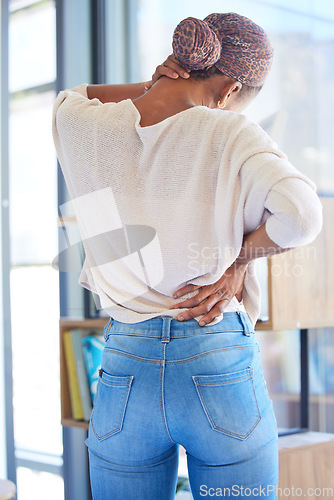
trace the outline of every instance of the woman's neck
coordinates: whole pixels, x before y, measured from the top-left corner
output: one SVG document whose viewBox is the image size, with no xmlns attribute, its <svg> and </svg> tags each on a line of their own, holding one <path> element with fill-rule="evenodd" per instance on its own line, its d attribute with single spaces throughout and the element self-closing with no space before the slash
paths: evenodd
<svg viewBox="0 0 334 500">
<path fill-rule="evenodd" d="M 201 82 L 181 79 L 173 80 L 163 77 L 156 82 L 148 92 L 134 101 L 134 104 L 137 108 L 141 116 L 140 126 L 147 126 L 152 125 L 161 121 L 180 112 L 195 106 L 200 106 L 215 107 L 215 102 L 208 91 L 207 85 Z"/>
</svg>

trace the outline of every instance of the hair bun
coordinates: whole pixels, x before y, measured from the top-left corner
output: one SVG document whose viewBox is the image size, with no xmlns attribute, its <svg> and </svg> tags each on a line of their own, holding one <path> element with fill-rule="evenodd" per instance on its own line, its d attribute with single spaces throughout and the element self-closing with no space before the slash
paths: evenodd
<svg viewBox="0 0 334 500">
<path fill-rule="evenodd" d="M 218 60 L 220 56 L 221 46 L 219 39 L 215 33 L 206 22 L 189 16 L 178 24 L 174 31 L 172 47 L 174 56 L 182 66 L 189 70 L 202 70 L 213 66 Z"/>
</svg>

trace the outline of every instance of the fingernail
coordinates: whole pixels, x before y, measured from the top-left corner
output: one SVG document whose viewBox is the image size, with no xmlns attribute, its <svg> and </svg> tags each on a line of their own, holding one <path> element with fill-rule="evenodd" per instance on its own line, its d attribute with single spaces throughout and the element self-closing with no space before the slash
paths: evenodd
<svg viewBox="0 0 334 500">
<path fill-rule="evenodd" d="M 184 78 L 188 78 L 190 76 L 189 73 L 184 73 L 183 76 Z"/>
<path fill-rule="evenodd" d="M 205 322 L 204 321 L 200 321 L 199 324 L 201 326 L 205 326 Z"/>
<path fill-rule="evenodd" d="M 179 75 L 177 73 L 173 73 L 172 77 L 173 76 L 175 78 L 177 78 Z"/>
<path fill-rule="evenodd" d="M 177 318 L 179 321 L 183 321 L 184 320 L 184 316 L 180 315 L 182 316 L 178 316 Z"/>
</svg>

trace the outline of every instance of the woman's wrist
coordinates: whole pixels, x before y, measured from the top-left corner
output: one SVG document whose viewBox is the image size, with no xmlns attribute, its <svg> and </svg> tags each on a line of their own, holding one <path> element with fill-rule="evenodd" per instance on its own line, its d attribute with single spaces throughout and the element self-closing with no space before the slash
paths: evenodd
<svg viewBox="0 0 334 500">
<path fill-rule="evenodd" d="M 245 237 L 243 243 L 243 245 L 237 258 L 235 262 L 236 267 L 242 270 L 247 268 L 249 264 L 254 257 L 253 257 L 248 244 L 247 243 L 247 238 L 249 237 Z"/>
<path fill-rule="evenodd" d="M 240 258 L 238 257 L 235 262 L 236 269 L 240 271 L 240 272 L 244 272 L 246 271 L 248 266 L 250 262 L 250 260 L 244 258 Z"/>
</svg>

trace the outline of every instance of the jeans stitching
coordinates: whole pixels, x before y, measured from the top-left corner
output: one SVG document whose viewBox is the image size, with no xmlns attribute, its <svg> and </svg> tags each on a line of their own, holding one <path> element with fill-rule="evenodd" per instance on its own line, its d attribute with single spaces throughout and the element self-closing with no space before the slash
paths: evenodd
<svg viewBox="0 0 334 500">
<path fill-rule="evenodd" d="M 109 333 L 111 327 L 113 323 L 113 319 L 111 318 L 110 318 L 104 329 L 104 338 L 106 342 L 110 334 Z"/>
<path fill-rule="evenodd" d="M 254 385 L 253 370 L 252 366 L 251 368 L 250 366 L 249 369 L 251 372 L 251 383 L 254 395 L 254 398 L 256 403 L 258 415 L 259 418 L 257 423 L 254 425 L 254 429 L 256 427 L 259 422 L 260 422 L 262 417 L 261 416 L 260 408 L 259 407 L 257 398 Z"/>
<path fill-rule="evenodd" d="M 123 426 L 125 411 L 127 404 L 131 387 L 132 385 L 133 377 L 131 377 L 131 380 L 129 384 L 121 386 L 122 387 L 128 387 L 120 413 L 120 416 L 117 423 L 115 428 L 111 431 L 101 436 L 97 433 L 96 427 L 94 425 L 93 418 L 93 414 L 92 412 L 91 422 L 92 428 L 96 437 L 99 441 L 102 441 L 121 431 Z M 105 384 L 108 385 L 112 385 L 110 384 Z M 104 381 L 101 382 L 105 383 Z"/>
<path fill-rule="evenodd" d="M 204 356 L 216 353 L 227 350 L 234 349 L 244 349 L 258 347 L 255 345 L 248 345 L 244 346 L 232 346 L 220 348 L 209 351 L 192 356 L 191 357 L 180 360 L 168 361 L 165 362 L 168 364 L 175 364 L 187 362 L 194 360 L 192 359 L 197 359 Z"/>
<path fill-rule="evenodd" d="M 226 329 L 228 330 L 212 331 L 214 332 L 205 331 L 201 331 L 197 333 L 186 335 L 179 336 L 175 337 L 171 336 L 172 339 L 179 338 L 186 338 L 194 336 L 205 335 L 210 335 L 224 333 L 240 333 L 244 331 L 242 330 L 232 330 Z"/>
<path fill-rule="evenodd" d="M 210 335 L 224 333 L 241 333 L 245 330 L 236 329 L 238 330 L 225 329 L 227 330 L 212 331 L 204 330 L 196 333 L 192 333 L 188 335 L 176 335 L 176 336 L 171 333 L 170 339 L 177 339 L 193 337 L 200 335 Z M 111 325 L 110 325 L 107 332 L 108 337 L 113 334 L 117 335 L 134 336 L 152 338 L 161 338 L 161 334 L 156 335 L 154 334 L 143 333 L 133 332 L 135 333 L 130 332 L 114 331 L 110 333 L 109 332 Z"/>
<path fill-rule="evenodd" d="M 160 360 L 155 360 L 147 358 L 143 358 L 129 353 L 123 352 L 125 351 L 120 351 L 116 349 L 106 347 L 105 350 L 120 355 L 134 359 L 138 360 L 139 361 L 151 363 L 159 363 L 162 361 Z"/>
<path fill-rule="evenodd" d="M 159 376 L 159 391 L 160 401 L 159 401 L 162 418 L 165 431 L 169 440 L 173 443 L 176 444 L 172 439 L 169 432 L 166 419 L 165 413 L 163 388 L 163 381 L 165 370 L 165 348 L 166 344 L 162 344 L 161 347 L 160 373 Z"/>
<path fill-rule="evenodd" d="M 115 335 L 134 336 L 140 337 L 155 338 L 161 338 L 161 334 L 157 335 L 151 334 L 143 334 L 135 332 L 136 333 L 126 332 L 120 332 L 114 331 L 109 334 L 110 335 Z"/>
<path fill-rule="evenodd" d="M 115 387 L 126 387 L 131 386 L 132 382 L 133 376 L 130 376 L 130 380 L 126 383 L 121 383 L 109 382 L 106 380 L 101 379 L 101 382 L 106 385 L 108 386 Z"/>
<path fill-rule="evenodd" d="M 148 467 L 150 470 L 141 470 L 139 474 L 151 474 L 151 467 L 157 465 L 174 458 L 176 454 L 174 447 L 170 447 L 167 451 L 173 449 L 172 453 L 166 456 L 166 452 L 164 452 L 157 457 L 153 462 L 152 459 L 144 460 L 140 460 L 139 463 L 130 463 L 113 462 L 108 456 L 108 470 L 119 472 L 119 467 L 123 467 L 129 470 L 121 472 L 127 472 L 132 473 L 131 468 L 137 468 L 143 466 Z M 89 450 L 89 453 L 96 454 L 95 450 Z M 113 468 L 109 468 L 110 465 L 116 466 Z M 174 443 L 177 445 L 179 443 Z"/>
<path fill-rule="evenodd" d="M 195 355 L 185 359 L 169 361 L 165 361 L 166 365 L 169 364 L 175 364 L 187 362 L 200 358 L 200 357 L 227 350 L 232 349 L 258 348 L 256 344 L 254 345 L 236 346 L 232 346 L 220 348 L 209 351 Z M 105 351 L 113 352 L 113 353 L 117 354 L 144 362 L 153 363 L 160 363 L 162 360 L 155 360 L 147 358 L 143 358 L 135 355 L 114 349 L 109 347 L 105 347 Z"/>
<path fill-rule="evenodd" d="M 212 428 L 218 432 L 232 436 L 242 440 L 245 440 L 253 431 L 257 426 L 261 420 L 261 416 L 256 395 L 253 380 L 252 374 L 247 378 L 242 380 L 250 380 L 253 392 L 255 402 L 257 410 L 257 419 L 252 427 L 248 431 L 246 434 L 242 435 L 217 426 L 214 421 L 205 400 L 204 395 L 201 390 L 201 385 L 212 385 L 210 384 L 197 384 L 194 377 L 195 386 L 201 402 L 204 411 L 209 421 Z M 253 372 L 251 367 L 247 370 Z M 214 385 L 221 385 L 219 384 L 211 384 Z"/>
<path fill-rule="evenodd" d="M 197 381 L 197 377 L 195 378 L 196 382 L 196 385 L 203 386 L 217 386 L 230 384 L 235 383 L 233 384 L 238 383 L 247 380 L 248 380 L 252 377 L 248 376 L 250 377 L 241 378 L 243 379 L 232 380 L 225 382 L 207 383 L 201 383 Z"/>
</svg>

